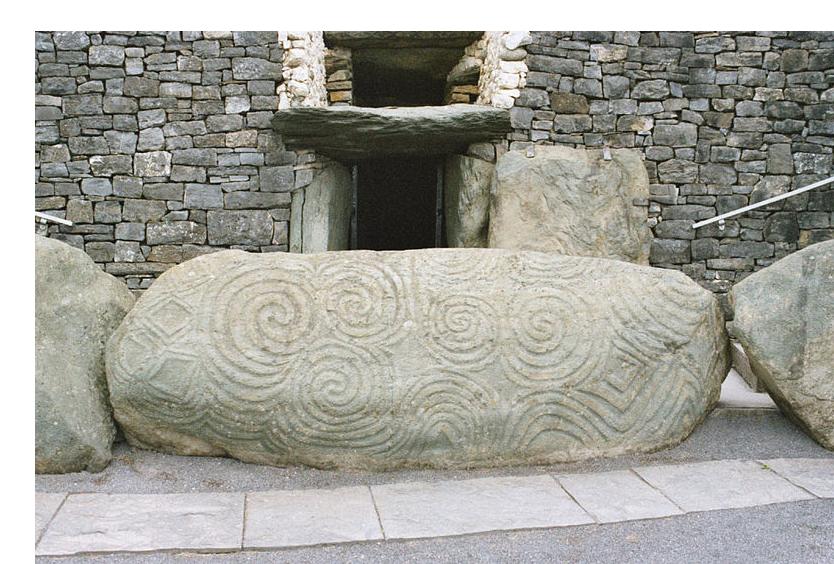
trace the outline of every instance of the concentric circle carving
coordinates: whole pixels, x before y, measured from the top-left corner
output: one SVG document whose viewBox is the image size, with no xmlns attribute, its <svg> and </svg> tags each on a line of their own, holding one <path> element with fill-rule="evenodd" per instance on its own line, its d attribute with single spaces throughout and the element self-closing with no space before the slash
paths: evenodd
<svg viewBox="0 0 834 564">
<path fill-rule="evenodd" d="M 563 288 L 558 291 L 540 291 L 533 293 L 521 293 L 516 296 L 509 318 L 513 336 L 512 346 L 507 347 L 508 377 L 519 384 L 526 386 L 548 385 L 580 382 L 593 372 L 599 361 L 600 355 L 594 353 L 594 347 L 606 348 L 604 336 L 598 329 L 600 324 L 586 315 L 593 309 L 580 297 Z"/>
<path fill-rule="evenodd" d="M 338 341 L 322 341 L 304 352 L 286 384 L 286 394 L 281 404 L 287 442 L 303 447 L 347 448 L 367 451 L 384 450 L 394 431 L 395 422 L 389 416 L 394 401 L 393 382 L 390 365 L 381 357 L 366 349 Z"/>
<path fill-rule="evenodd" d="M 316 322 L 314 299 L 303 284 L 303 272 L 298 272 L 299 276 L 293 276 L 293 271 L 288 269 L 261 269 L 242 272 L 218 284 L 218 288 L 209 298 L 213 311 L 209 329 L 213 346 L 208 349 L 222 372 L 231 382 L 246 386 L 261 386 L 263 379 L 258 375 L 273 375 L 295 354 L 304 348 Z"/>
<path fill-rule="evenodd" d="M 324 306 L 324 318 L 338 336 L 350 341 L 354 340 L 365 343 L 376 343 L 395 340 L 407 316 L 407 307 L 403 300 L 405 293 L 400 275 L 380 261 L 371 262 L 354 259 L 350 260 L 334 260 L 324 265 L 316 275 L 320 285 L 319 300 Z"/>
<path fill-rule="evenodd" d="M 434 296 L 429 303 L 424 321 L 427 344 L 433 355 L 454 366 L 458 366 L 467 370 L 477 369 L 493 361 L 497 348 L 499 336 L 497 315 L 494 308 L 486 299 L 471 295 L 453 294 L 444 296 Z"/>
</svg>

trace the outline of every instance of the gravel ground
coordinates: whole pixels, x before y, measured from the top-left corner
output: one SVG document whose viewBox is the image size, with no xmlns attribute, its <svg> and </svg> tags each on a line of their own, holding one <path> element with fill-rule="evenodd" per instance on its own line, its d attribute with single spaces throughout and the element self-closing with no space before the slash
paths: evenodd
<svg viewBox="0 0 834 564">
<path fill-rule="evenodd" d="M 377 473 L 358 471 L 319 470 L 301 467 L 278 468 L 244 463 L 231 459 L 172 456 L 133 448 L 121 443 L 114 448 L 114 461 L 101 473 L 93 474 L 85 472 L 60 475 L 37 475 L 36 490 L 46 492 L 173 493 L 198 491 L 203 492 L 247 491 L 281 489 L 330 488 L 351 485 L 464 479 L 488 476 L 541 474 L 546 472 L 563 473 L 595 472 L 636 466 L 724 459 L 745 459 L 791 457 L 834 457 L 833 453 L 819 446 L 775 409 L 716 409 L 687 440 L 675 448 L 651 454 L 633 455 L 568 464 L 472 470 L 408 470 Z"/>
<path fill-rule="evenodd" d="M 468 536 L 397 542 L 392 541 L 304 548 L 265 552 L 244 552 L 226 555 L 185 553 L 175 554 L 103 555 L 99 557 L 37 558 L 37 562 L 63 564 L 99 563 L 132 564 L 169 563 L 322 563 L 363 561 L 400 564 L 430 562 L 542 562 L 645 563 L 708 562 L 829 563 L 834 561 L 834 500 L 815 500 L 745 509 L 716 511 L 652 520 L 529 531 L 487 533 Z"/>
</svg>

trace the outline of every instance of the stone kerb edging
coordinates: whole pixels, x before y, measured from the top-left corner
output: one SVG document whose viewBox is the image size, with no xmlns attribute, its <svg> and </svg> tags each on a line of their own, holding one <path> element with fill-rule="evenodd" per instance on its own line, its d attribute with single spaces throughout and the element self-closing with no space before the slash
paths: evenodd
<svg viewBox="0 0 834 564">
<path fill-rule="evenodd" d="M 259 550 L 353 542 L 439 537 L 498 531 L 603 524 L 645 519 L 670 518 L 694 512 L 724 510 L 817 499 L 834 499 L 834 458 L 811 459 L 725 460 L 585 474 L 514 476 L 438 482 L 417 482 L 324 489 L 223 493 L 151 494 L 38 493 L 36 498 L 37 556 L 174 550 L 204 552 Z"/>
</svg>

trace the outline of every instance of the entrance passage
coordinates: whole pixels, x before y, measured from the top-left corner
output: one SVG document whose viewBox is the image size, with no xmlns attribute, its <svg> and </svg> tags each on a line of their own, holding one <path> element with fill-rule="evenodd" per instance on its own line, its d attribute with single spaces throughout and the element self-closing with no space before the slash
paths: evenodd
<svg viewBox="0 0 834 564">
<path fill-rule="evenodd" d="M 370 250 L 399 250 L 440 247 L 442 242 L 438 240 L 439 231 L 438 220 L 438 163 L 437 159 L 417 158 L 391 158 L 363 161 L 358 164 L 357 173 L 356 232 L 356 248 Z"/>
</svg>

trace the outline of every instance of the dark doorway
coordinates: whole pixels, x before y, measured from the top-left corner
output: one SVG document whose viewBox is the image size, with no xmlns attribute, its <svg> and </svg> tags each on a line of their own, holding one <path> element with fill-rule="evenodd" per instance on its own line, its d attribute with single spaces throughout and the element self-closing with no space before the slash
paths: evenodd
<svg viewBox="0 0 834 564">
<path fill-rule="evenodd" d="M 392 157 L 383 159 L 359 162 L 357 169 L 357 184 L 356 221 L 357 248 L 372 250 L 400 250 L 436 247 L 442 245 L 438 238 L 438 160 L 425 158 L 401 158 Z"/>
<path fill-rule="evenodd" d="M 443 105 L 447 75 L 463 54 L 463 48 L 401 48 L 399 49 L 354 49 L 352 54 L 353 76 L 353 95 L 355 105 L 367 107 Z"/>
</svg>

